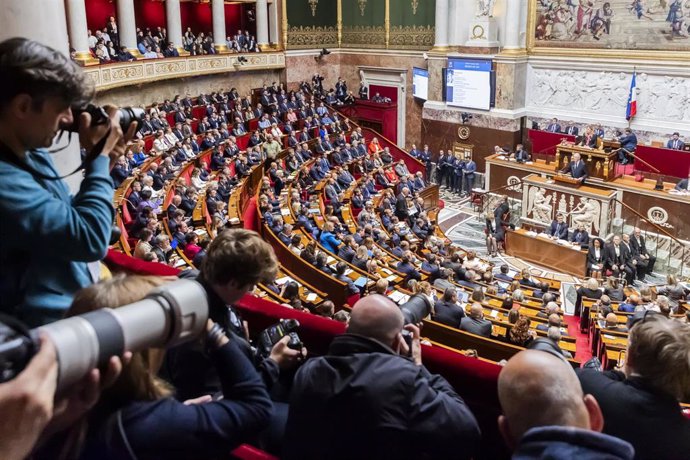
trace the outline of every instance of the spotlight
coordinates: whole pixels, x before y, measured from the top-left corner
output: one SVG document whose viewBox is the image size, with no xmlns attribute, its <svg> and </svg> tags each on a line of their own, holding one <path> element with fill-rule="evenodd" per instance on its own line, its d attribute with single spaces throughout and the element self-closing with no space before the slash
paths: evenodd
<svg viewBox="0 0 690 460">
<path fill-rule="evenodd" d="M 238 62 L 242 65 L 248 62 L 247 58 L 243 56 L 239 56 L 237 59 Z"/>
</svg>

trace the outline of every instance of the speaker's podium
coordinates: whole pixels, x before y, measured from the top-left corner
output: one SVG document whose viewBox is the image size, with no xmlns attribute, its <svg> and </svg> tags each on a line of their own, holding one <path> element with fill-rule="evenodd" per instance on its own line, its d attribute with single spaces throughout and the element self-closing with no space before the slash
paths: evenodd
<svg viewBox="0 0 690 460">
<path fill-rule="evenodd" d="M 397 117 L 398 107 L 396 103 L 384 103 L 374 102 L 370 100 L 356 99 L 355 105 L 356 115 L 358 123 L 381 133 L 386 138 L 395 143 L 397 140 Z"/>
</svg>

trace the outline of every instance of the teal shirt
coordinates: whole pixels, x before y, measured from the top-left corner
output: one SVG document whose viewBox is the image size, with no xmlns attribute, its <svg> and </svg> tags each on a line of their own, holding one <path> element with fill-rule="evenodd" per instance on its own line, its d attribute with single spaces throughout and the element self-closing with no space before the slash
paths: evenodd
<svg viewBox="0 0 690 460">
<path fill-rule="evenodd" d="M 86 168 L 83 181 L 77 194 L 72 197 L 66 184 L 61 180 L 43 180 L 4 161 L 0 161 L 0 278 L 2 285 L 0 296 L 0 309 L 14 312 L 33 326 L 60 318 L 71 303 L 74 294 L 80 289 L 92 283 L 94 279 L 89 268 L 89 263 L 101 260 L 106 254 L 112 229 L 114 210 L 112 203 L 113 183 L 109 175 L 109 158 L 100 156 Z M 42 150 L 27 153 L 25 161 L 35 170 L 51 176 L 58 176 L 50 154 Z M 7 295 L 19 291 L 22 295 L 20 299 Z"/>
</svg>

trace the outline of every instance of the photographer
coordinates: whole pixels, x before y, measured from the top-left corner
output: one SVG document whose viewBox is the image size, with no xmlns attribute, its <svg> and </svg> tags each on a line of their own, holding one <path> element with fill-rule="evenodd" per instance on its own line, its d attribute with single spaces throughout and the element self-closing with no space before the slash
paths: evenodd
<svg viewBox="0 0 690 460">
<path fill-rule="evenodd" d="M 250 346 L 246 324 L 232 305 L 259 282 L 272 282 L 276 277 L 278 265 L 273 249 L 256 233 L 248 230 L 237 229 L 225 231 L 217 236 L 207 249 L 207 255 L 202 264 L 198 280 L 208 293 L 210 319 L 220 325 L 228 336 L 239 344 L 242 349 L 255 363 L 264 383 L 275 399 L 284 400 L 285 396 L 281 395 L 282 386 L 278 384 L 280 379 L 299 364 L 307 349 L 297 350 L 288 347 L 289 336 L 285 337 L 274 345 L 268 357 L 258 356 Z M 164 371 L 177 390 L 177 398 L 183 400 L 218 393 L 222 388 L 219 374 L 205 349 L 197 343 L 189 343 L 172 349 L 167 353 Z M 275 450 L 274 444 L 280 440 L 287 415 L 287 405 L 276 405 L 274 417 L 263 447 L 269 450 Z"/>
<path fill-rule="evenodd" d="M 125 151 L 125 138 L 131 138 L 136 129 L 136 123 L 131 123 L 127 136 L 123 137 L 117 109 L 108 107 L 108 123 L 95 125 L 89 113 L 83 112 L 76 121 L 72 109 L 85 107 L 93 97 L 94 91 L 89 79 L 68 57 L 48 47 L 24 38 L 13 38 L 0 43 L 0 74 L 4 83 L 0 87 L 0 235 L 3 243 L 0 249 L 0 310 L 19 317 L 30 325 L 39 325 L 58 320 L 70 303 L 75 292 L 97 280 L 100 273 L 99 260 L 105 255 L 111 234 L 114 211 L 112 204 L 113 182 L 109 175 L 110 168 Z M 67 184 L 61 181 L 48 151 L 59 131 L 71 128 L 77 124 L 81 147 L 89 154 L 99 154 L 85 166 L 83 181 L 77 194 L 71 197 Z"/>
<path fill-rule="evenodd" d="M 201 341 L 213 368 L 217 373 L 223 398 L 214 400 L 209 397 L 180 402 L 172 398 L 173 388 L 166 382 L 155 376 L 163 360 L 163 350 L 152 348 L 134 353 L 131 362 L 124 367 L 122 374 L 109 389 L 105 390 L 93 411 L 70 430 L 59 435 L 44 449 L 45 458 L 56 458 L 56 452 L 61 452 L 64 459 L 98 459 L 217 458 L 258 433 L 267 424 L 271 411 L 271 403 L 260 377 L 242 351 L 237 339 L 222 332 L 221 328 L 209 320 Z M 165 278 L 137 276 L 119 276 L 80 290 L 67 314 L 73 316 L 105 308 L 115 309 L 141 300 L 151 291 L 166 282 Z"/>
</svg>

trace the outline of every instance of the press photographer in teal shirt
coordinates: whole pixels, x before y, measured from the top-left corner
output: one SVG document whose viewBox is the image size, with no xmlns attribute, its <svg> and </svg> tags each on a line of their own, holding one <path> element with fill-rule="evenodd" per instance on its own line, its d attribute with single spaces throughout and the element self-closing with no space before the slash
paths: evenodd
<svg viewBox="0 0 690 460">
<path fill-rule="evenodd" d="M 30 325 L 35 326 L 60 319 L 71 302 L 75 292 L 97 280 L 99 272 L 98 262 L 105 256 L 111 235 L 114 213 L 112 202 L 114 185 L 108 174 L 112 163 L 125 151 L 125 139 L 130 138 L 136 128 L 136 122 L 129 129 L 128 136 L 123 135 L 116 107 L 107 108 L 110 123 L 95 125 L 89 113 L 82 113 L 77 121 L 80 145 L 85 151 L 99 154 L 84 168 L 84 178 L 77 193 L 71 197 L 67 184 L 60 179 L 48 149 L 59 132 L 74 124 L 73 107 L 83 107 L 91 101 L 94 91 L 91 81 L 68 57 L 46 46 L 24 38 L 13 38 L 0 43 L 0 209 L 0 310 L 18 317 Z"/>
</svg>

